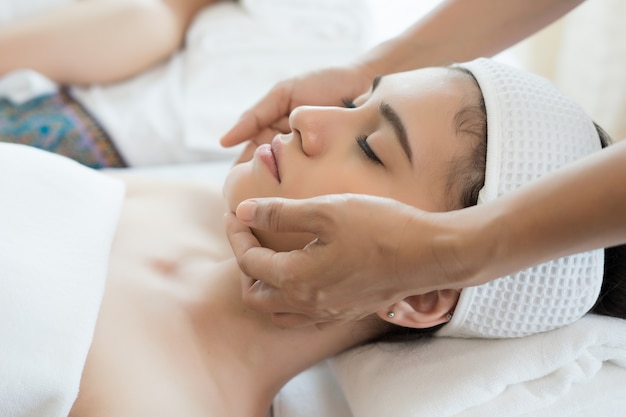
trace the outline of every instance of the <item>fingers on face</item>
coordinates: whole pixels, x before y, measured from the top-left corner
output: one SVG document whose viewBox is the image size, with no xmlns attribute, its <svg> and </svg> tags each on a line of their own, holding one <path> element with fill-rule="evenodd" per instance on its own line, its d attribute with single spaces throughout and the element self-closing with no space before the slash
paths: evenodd
<svg viewBox="0 0 626 417">
<path fill-rule="evenodd" d="M 272 232 L 300 232 L 312 234 L 316 236 L 327 235 L 336 229 L 336 222 L 333 217 L 335 208 L 326 201 L 326 196 L 307 199 L 263 198 L 255 199 L 255 206 L 254 217 L 245 222 L 249 226 Z"/>
<path fill-rule="evenodd" d="M 260 243 L 252 233 L 249 227 L 239 221 L 233 212 L 227 212 L 224 217 L 227 237 L 236 257 L 239 258 L 249 250 L 256 247 L 260 247 Z"/>
<path fill-rule="evenodd" d="M 291 110 L 293 83 L 288 80 L 278 84 L 266 95 L 252 107 L 243 113 L 239 120 L 220 140 L 221 145 L 227 147 L 233 146 L 255 137 L 268 128 L 273 124 L 278 123 L 283 126 L 282 118 L 286 118 Z"/>
</svg>

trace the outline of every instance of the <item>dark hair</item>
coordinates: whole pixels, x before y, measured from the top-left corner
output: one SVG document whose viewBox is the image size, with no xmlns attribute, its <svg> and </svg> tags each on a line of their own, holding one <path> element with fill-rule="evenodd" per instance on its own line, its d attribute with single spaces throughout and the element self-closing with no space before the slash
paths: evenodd
<svg viewBox="0 0 626 417">
<path fill-rule="evenodd" d="M 480 93 L 478 102 L 467 104 L 455 115 L 454 122 L 457 134 L 467 137 L 470 143 L 471 149 L 466 155 L 453 161 L 449 172 L 448 185 L 449 195 L 459 195 L 459 200 L 450 203 L 451 209 L 458 208 L 466 208 L 477 204 L 478 194 L 484 185 L 485 177 L 487 145 L 487 113 L 483 97 Z M 590 313 L 626 319 L 626 244 L 605 249 L 604 274 L 600 293 L 597 301 L 590 311 Z M 445 323 L 434 327 L 423 329 L 417 329 L 395 326 L 375 341 L 380 342 L 408 342 L 430 337 L 446 324 Z M 594 123 L 603 149 L 613 143 L 610 136 L 598 125 Z M 472 78 L 478 88 L 478 84 L 471 72 L 459 67 L 453 67 Z M 460 188 L 458 193 L 453 192 L 455 187 Z"/>
<path fill-rule="evenodd" d="M 479 192 L 483 187 L 485 182 L 487 147 L 487 113 L 485 103 L 477 81 L 469 71 L 460 67 L 453 67 L 472 79 L 479 93 L 468 99 L 467 103 L 458 111 L 453 120 L 455 130 L 458 136 L 467 139 L 470 150 L 463 155 L 452 160 L 448 172 L 447 187 L 448 195 L 458 196 L 456 201 L 450 201 L 449 210 L 471 207 L 477 204 Z"/>
</svg>

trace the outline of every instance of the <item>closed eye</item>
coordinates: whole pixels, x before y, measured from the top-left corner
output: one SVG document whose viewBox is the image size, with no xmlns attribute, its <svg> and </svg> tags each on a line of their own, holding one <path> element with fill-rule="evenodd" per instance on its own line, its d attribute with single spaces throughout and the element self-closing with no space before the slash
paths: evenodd
<svg viewBox="0 0 626 417">
<path fill-rule="evenodd" d="M 359 135 L 356 139 L 358 145 L 362 151 L 365 156 L 374 163 L 380 165 L 384 167 L 384 165 L 373 150 L 371 148 L 367 142 L 367 136 L 363 135 Z"/>
<path fill-rule="evenodd" d="M 365 156 L 371 161 L 376 164 L 380 165 L 384 167 L 384 165 L 372 149 L 367 142 L 367 135 L 359 135 L 356 139 L 357 144 Z M 355 103 L 351 100 L 343 97 L 342 102 L 346 108 L 356 108 Z"/>
</svg>

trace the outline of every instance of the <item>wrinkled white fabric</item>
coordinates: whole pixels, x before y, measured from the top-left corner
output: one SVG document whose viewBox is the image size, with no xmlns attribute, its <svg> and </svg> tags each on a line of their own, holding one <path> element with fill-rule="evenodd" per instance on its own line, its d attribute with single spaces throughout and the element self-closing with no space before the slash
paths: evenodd
<svg viewBox="0 0 626 417">
<path fill-rule="evenodd" d="M 415 416 L 436 417 L 532 416 L 539 417 L 601 415 L 605 417 L 622 417 L 626 399 L 626 386 L 623 382 L 626 377 L 626 320 L 589 315 L 569 326 L 523 338 L 494 340 L 484 339 L 438 338 L 406 346 L 381 344 L 352 350 L 331 360 L 332 368 L 354 417 L 411 417 Z M 305 413 L 291 416 L 306 417 Z"/>
<path fill-rule="evenodd" d="M 66 417 L 77 395 L 85 359 L 91 343 L 106 277 L 110 248 L 122 203 L 124 191 L 123 184 L 63 157 L 23 145 L 0 144 L 0 228 L 2 236 L 0 242 L 0 417 Z"/>
</svg>

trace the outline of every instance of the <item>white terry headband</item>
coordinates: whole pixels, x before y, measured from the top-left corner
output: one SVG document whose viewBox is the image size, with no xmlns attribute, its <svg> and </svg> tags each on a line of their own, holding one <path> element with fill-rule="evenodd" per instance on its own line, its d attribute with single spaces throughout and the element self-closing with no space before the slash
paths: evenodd
<svg viewBox="0 0 626 417">
<path fill-rule="evenodd" d="M 487 114 L 487 154 L 485 184 L 479 195 L 478 204 L 483 204 L 495 199 L 567 164 L 601 149 L 600 139 L 592 121 L 578 105 L 558 91 L 556 87 L 543 78 L 486 58 L 482 58 L 459 65 L 471 72 L 478 82 L 484 98 Z M 598 296 L 602 284 L 604 263 L 604 250 L 599 249 L 554 260 L 482 285 L 467 288 L 462 291 L 452 319 L 438 332 L 436 336 L 499 338 L 518 337 L 551 330 L 576 321 L 592 308 Z"/>
</svg>

